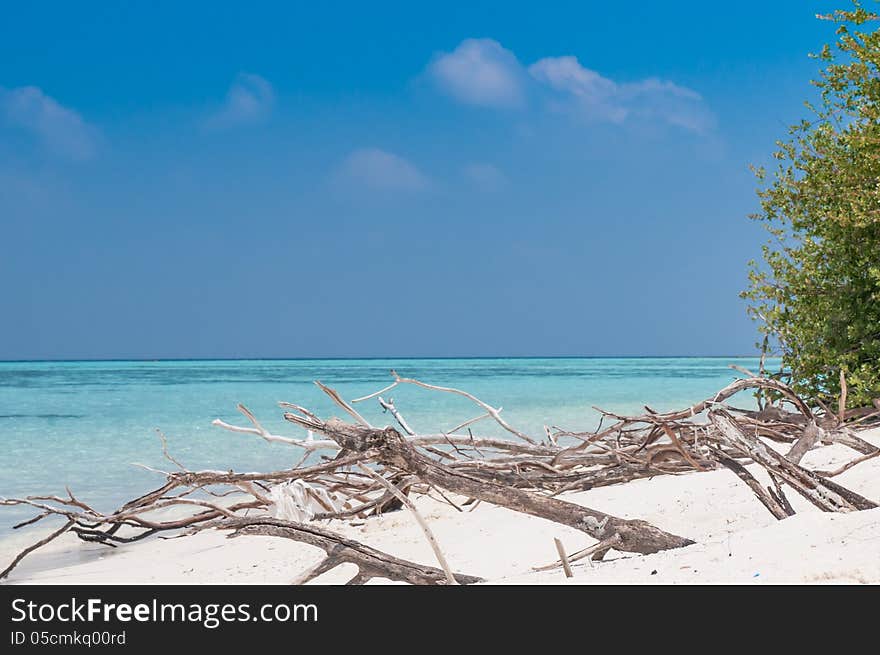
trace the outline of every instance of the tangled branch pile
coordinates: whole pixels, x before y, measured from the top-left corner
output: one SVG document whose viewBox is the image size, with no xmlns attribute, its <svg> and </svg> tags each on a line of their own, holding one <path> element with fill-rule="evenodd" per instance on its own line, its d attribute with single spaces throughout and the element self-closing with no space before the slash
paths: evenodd
<svg viewBox="0 0 880 655">
<path fill-rule="evenodd" d="M 468 392 L 402 377 L 392 370 L 394 382 L 378 392 L 347 402 L 332 388 L 316 383 L 350 418 L 324 420 L 300 405 L 279 402 L 286 420 L 308 431 L 308 439 L 272 435 L 245 406 L 237 406 L 251 425 L 241 426 L 214 420 L 215 426 L 299 448 L 304 455 L 295 467 L 271 472 L 191 471 L 176 461 L 162 444 L 165 457 L 179 469 L 165 473 L 164 485 L 128 502 L 111 514 L 100 513 L 67 490 L 67 496 L 36 496 L 0 500 L 0 505 L 30 506 L 39 513 L 16 529 L 56 515 L 66 519 L 62 527 L 21 552 L 1 574 L 4 579 L 26 555 L 69 531 L 85 541 L 114 547 L 159 534 L 189 535 L 207 529 L 230 531 L 230 536 L 263 535 L 287 538 L 322 548 L 327 557 L 293 581 L 300 585 L 343 563 L 354 563 L 358 571 L 348 584 L 361 584 L 375 577 L 418 584 L 469 584 L 481 578 L 452 572 L 432 532 L 409 498 L 417 494 L 433 494 L 456 507 L 486 502 L 578 529 L 597 542 L 569 558 L 559 546 L 559 561 L 551 565 L 570 571 L 569 562 L 589 556 L 599 561 L 611 550 L 643 554 L 690 545 L 691 539 L 666 532 L 642 520 L 621 519 L 559 498 L 565 492 L 626 483 L 639 478 L 728 468 L 753 490 L 757 498 L 779 521 L 795 513 L 785 494 L 786 486 L 823 511 L 844 512 L 875 508 L 877 504 L 831 480 L 854 465 L 880 455 L 880 450 L 858 436 L 858 431 L 880 422 L 880 406 L 847 410 L 844 396 L 836 413 L 823 405 L 814 409 L 782 381 L 748 373 L 711 397 L 679 411 L 657 412 L 647 407 L 641 416 L 624 416 L 601 410 L 602 420 L 595 431 L 577 432 L 547 426 L 541 436 L 523 433 L 502 418 L 501 412 Z M 400 559 L 320 527 L 328 519 L 361 519 L 404 507 L 413 513 L 438 558 L 439 569 Z M 414 385 L 439 393 L 457 394 L 473 402 L 482 412 L 447 432 L 416 434 L 387 393 L 399 385 Z M 814 446 L 839 442 L 860 454 L 836 471 L 812 471 L 800 465 L 803 457 Z M 353 405 L 374 399 L 392 415 L 400 428 L 372 426 Z M 751 412 L 727 404 L 734 395 L 750 389 L 776 399 Z M 492 419 L 511 436 L 504 439 L 476 436 L 471 426 Z M 746 465 L 764 467 L 773 485 L 764 488 Z M 305 465 L 313 453 L 320 453 L 320 463 Z"/>
</svg>

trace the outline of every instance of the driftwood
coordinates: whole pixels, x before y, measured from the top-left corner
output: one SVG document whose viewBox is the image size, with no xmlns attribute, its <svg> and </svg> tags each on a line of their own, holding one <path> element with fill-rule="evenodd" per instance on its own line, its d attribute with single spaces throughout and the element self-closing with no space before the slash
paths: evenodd
<svg viewBox="0 0 880 655">
<path fill-rule="evenodd" d="M 267 535 L 291 539 L 322 548 L 326 557 L 294 580 L 303 584 L 342 563 L 354 563 L 359 571 L 348 584 L 359 584 L 376 577 L 421 584 L 473 583 L 480 578 L 454 572 L 410 497 L 427 496 L 464 512 L 484 502 L 574 528 L 596 542 L 547 566 L 566 567 L 587 557 L 600 561 L 611 550 L 645 555 L 694 543 L 641 520 L 623 519 L 561 498 L 566 492 L 626 483 L 638 479 L 727 468 L 743 481 L 773 516 L 781 521 L 795 513 L 783 491 L 786 485 L 823 511 L 855 511 L 877 507 L 875 503 L 829 479 L 880 454 L 879 450 L 856 433 L 880 422 L 880 405 L 861 409 L 831 410 L 819 401 L 814 407 L 780 380 L 763 376 L 763 364 L 757 376 L 743 369 L 745 375 L 712 396 L 683 409 L 626 416 L 597 408 L 602 418 L 595 430 L 581 431 L 547 425 L 540 435 L 528 434 L 501 417 L 502 410 L 461 389 L 433 385 L 392 372 L 393 383 L 376 392 L 348 402 L 337 390 L 319 382 L 315 383 L 351 420 L 322 419 L 305 407 L 289 402 L 279 403 L 288 422 L 305 429 L 305 437 L 272 434 L 248 408 L 237 405 L 248 424 L 234 425 L 217 419 L 216 427 L 287 446 L 303 453 L 295 467 L 266 472 L 190 471 L 170 454 L 161 432 L 163 457 L 174 467 L 168 472 L 146 467 L 165 477 L 163 484 L 105 515 L 67 491 L 67 495 L 0 499 L 0 505 L 32 507 L 37 516 L 16 526 L 21 528 L 54 516 L 64 519 L 64 525 L 20 553 L 0 575 L 5 578 L 27 554 L 69 532 L 86 541 L 115 547 L 160 535 L 186 535 L 206 529 L 229 530 L 234 535 Z M 320 521 L 361 519 L 408 506 L 433 548 L 441 569 L 403 560 L 320 527 Z M 445 431 L 436 429 L 422 433 L 414 429 L 387 393 L 403 383 L 431 392 L 459 395 L 475 403 L 480 413 Z M 833 471 L 811 471 L 800 464 L 811 449 L 830 442 L 845 445 L 861 455 Z M 402 429 L 373 426 L 353 405 L 375 399 Z M 758 395 L 758 411 L 733 407 L 728 401 L 746 390 Z M 508 434 L 505 438 L 472 432 L 489 419 Z M 764 468 L 773 486 L 763 487 L 749 468 Z M 791 444 L 783 456 L 767 443 Z M 157 510 L 177 509 L 173 517 L 157 517 Z M 296 520 L 291 519 L 289 502 L 309 504 L 294 507 Z"/>
<path fill-rule="evenodd" d="M 730 470 L 746 484 L 755 494 L 758 499 L 776 519 L 781 520 L 793 514 L 788 512 L 780 500 L 770 493 L 769 489 L 764 489 L 755 477 L 749 472 L 747 468 L 733 458 L 729 457 L 719 449 L 712 449 L 713 455 L 721 464 Z"/>
<path fill-rule="evenodd" d="M 413 515 L 435 554 L 449 584 L 457 584 L 454 577 L 436 538 L 425 520 L 419 512 L 414 503 L 402 492 L 384 478 L 363 465 L 359 465 L 360 469 L 378 481 L 408 509 Z"/>
<path fill-rule="evenodd" d="M 748 434 L 736 423 L 731 415 L 723 410 L 718 409 L 709 412 L 710 421 L 718 428 L 719 438 L 727 445 L 739 450 L 792 487 L 796 491 L 818 508 L 824 511 L 847 511 L 871 509 L 876 508 L 877 504 L 790 461 L 764 444 L 755 437 Z"/>
<path fill-rule="evenodd" d="M 295 580 L 294 584 L 303 584 L 343 563 L 354 563 L 358 568 L 358 573 L 346 584 L 361 584 L 373 578 L 378 577 L 415 584 L 448 584 L 447 575 L 443 570 L 410 562 L 387 554 L 353 540 L 345 538 L 314 525 L 302 524 L 266 517 L 230 519 L 217 524 L 217 528 L 234 530 L 230 537 L 261 535 L 285 538 L 319 547 L 325 552 L 325 558 Z M 454 573 L 454 581 L 460 584 L 470 584 L 481 581 L 479 577 Z"/>
<path fill-rule="evenodd" d="M 566 561 L 570 565 L 575 562 L 590 556 L 594 559 L 601 560 L 603 554 L 617 545 L 618 537 L 613 536 L 608 539 L 594 544 L 563 559 L 564 552 L 560 552 L 560 559 L 550 564 L 532 568 L 536 571 L 544 571 L 562 567 L 564 570 Z"/>
<path fill-rule="evenodd" d="M 68 520 L 62 527 L 46 537 L 27 547 L 15 556 L 12 562 L 0 573 L 0 580 L 6 577 L 18 564 L 25 556 L 60 536 L 64 533 L 68 531 L 73 524 L 73 520 Z"/>
<path fill-rule="evenodd" d="M 565 552 L 563 544 L 558 538 L 554 538 L 555 547 L 560 558 L 560 562 L 567 579 L 573 577 L 573 573 L 571 569 L 570 562 Z"/>
<path fill-rule="evenodd" d="M 620 537 L 618 549 L 645 554 L 692 544 L 691 540 L 666 533 L 643 521 L 622 519 L 572 503 L 535 494 L 493 481 L 479 478 L 432 460 L 416 450 L 392 427 L 379 430 L 345 423 L 336 419 L 326 422 L 285 413 L 286 420 L 331 437 L 345 451 L 375 453 L 376 460 L 383 464 L 399 468 L 432 485 L 463 496 L 480 500 L 575 528 L 599 540 L 605 539 L 615 534 Z"/>
<path fill-rule="evenodd" d="M 803 432 L 786 455 L 786 459 L 795 464 L 799 464 L 808 451 L 813 448 L 820 439 L 824 431 L 816 425 L 815 421 L 811 421 L 806 427 Z"/>
</svg>

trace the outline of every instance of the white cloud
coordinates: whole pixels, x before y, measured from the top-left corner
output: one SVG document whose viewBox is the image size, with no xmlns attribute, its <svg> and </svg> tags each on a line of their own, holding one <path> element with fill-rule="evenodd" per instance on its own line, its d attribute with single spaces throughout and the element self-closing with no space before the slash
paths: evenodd
<svg viewBox="0 0 880 655">
<path fill-rule="evenodd" d="M 524 100 L 524 77 L 522 67 L 513 54 L 492 39 L 466 39 L 453 52 L 439 54 L 429 66 L 428 72 L 442 90 L 461 102 L 473 105 L 493 107 L 513 107 L 521 105 Z"/>
<path fill-rule="evenodd" d="M 627 110 L 619 104 L 616 97 L 619 92 L 619 87 L 615 82 L 602 76 L 596 72 L 582 67 L 574 56 L 563 56 L 565 57 L 545 58 L 533 64 L 528 69 L 533 78 L 558 93 L 566 95 L 568 100 L 574 100 L 581 110 L 597 118 L 617 123 L 624 121 L 627 115 Z"/>
<path fill-rule="evenodd" d="M 508 178 L 496 166 L 486 163 L 473 162 L 468 164 L 463 168 L 463 172 L 469 181 L 482 191 L 493 192 L 502 190 L 508 186 L 509 182 Z"/>
<path fill-rule="evenodd" d="M 12 89 L 4 89 L 0 86 L 0 116 L 7 125 L 24 130 L 38 137 L 48 149 L 57 154 L 74 159 L 83 160 L 90 158 L 94 153 L 96 147 L 97 131 L 86 123 L 77 112 L 62 105 L 34 85 Z"/>
<path fill-rule="evenodd" d="M 651 78 L 630 82 L 617 82 L 583 66 L 575 56 L 546 57 L 525 68 L 521 65 L 514 54 L 492 39 L 466 39 L 451 53 L 444 53 L 430 64 L 428 70 L 443 91 L 465 104 L 499 107 L 524 107 L 528 98 L 538 98 L 545 108 L 570 114 L 585 120 L 620 124 L 637 121 L 660 122 L 700 133 L 708 131 L 714 123 L 714 118 L 699 94 L 692 90 L 657 78 Z"/>
<path fill-rule="evenodd" d="M 654 77 L 631 83 L 618 83 L 582 66 L 575 57 L 566 56 L 542 59 L 529 67 L 529 73 L 539 82 L 553 90 L 556 94 L 551 101 L 551 106 L 570 111 L 584 118 L 622 123 L 627 120 L 656 120 L 697 132 L 705 132 L 713 123 L 713 118 L 699 94 L 693 90 Z"/>
<path fill-rule="evenodd" d="M 419 191 L 429 187 L 429 180 L 418 168 L 401 156 L 376 148 L 365 148 L 354 151 L 345 158 L 337 174 L 337 179 L 346 185 L 384 191 Z"/>
<path fill-rule="evenodd" d="M 634 115 L 646 119 L 657 118 L 669 124 L 700 133 L 705 133 L 715 125 L 715 118 L 698 92 L 688 88 L 680 86 L 668 81 L 652 78 L 633 84 L 621 85 L 621 95 L 622 101 L 629 104 Z"/>
<path fill-rule="evenodd" d="M 213 129 L 220 129 L 259 122 L 267 118 L 273 109 L 275 98 L 274 90 L 269 82 L 258 75 L 244 73 L 239 74 L 227 93 L 223 106 L 206 120 L 206 127 Z"/>
</svg>

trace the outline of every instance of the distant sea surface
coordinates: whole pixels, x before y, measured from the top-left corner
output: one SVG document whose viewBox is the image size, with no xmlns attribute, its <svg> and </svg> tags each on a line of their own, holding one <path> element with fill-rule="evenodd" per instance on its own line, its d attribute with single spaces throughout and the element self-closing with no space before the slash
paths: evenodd
<svg viewBox="0 0 880 655">
<path fill-rule="evenodd" d="M 658 410 L 681 408 L 713 394 L 739 375 L 728 366 L 734 364 L 757 371 L 757 358 L 718 358 L 424 359 L 38 362 L 0 362 L 0 497 L 33 494 L 65 494 L 65 485 L 101 511 L 112 511 L 121 503 L 162 484 L 162 476 L 131 465 L 136 462 L 167 471 L 173 466 L 163 458 L 157 429 L 166 435 L 170 452 L 190 469 L 275 470 L 293 465 L 302 454 L 289 446 L 266 442 L 255 436 L 230 432 L 210 425 L 215 417 L 239 425 L 250 425 L 236 410 L 236 403 L 244 403 L 273 433 L 304 438 L 304 432 L 283 420 L 276 401 L 284 400 L 303 405 L 325 418 L 342 414 L 312 383 L 318 379 L 350 399 L 377 391 L 391 382 L 390 370 L 434 384 L 465 389 L 495 407 L 504 407 L 502 414 L 513 426 L 542 439 L 544 424 L 579 430 L 595 428 L 599 417 L 592 405 L 620 413 L 642 413 L 645 403 Z M 404 385 L 387 393 L 416 432 L 448 430 L 482 411 L 464 398 Z M 36 513 L 18 508 L 0 507 L 0 539 L 10 534 L 10 526 Z M 375 426 L 394 423 L 374 399 L 358 404 L 359 411 Z M 472 426 L 475 435 L 506 436 L 490 419 Z M 741 407 L 754 403 L 747 393 L 736 399 Z"/>
</svg>

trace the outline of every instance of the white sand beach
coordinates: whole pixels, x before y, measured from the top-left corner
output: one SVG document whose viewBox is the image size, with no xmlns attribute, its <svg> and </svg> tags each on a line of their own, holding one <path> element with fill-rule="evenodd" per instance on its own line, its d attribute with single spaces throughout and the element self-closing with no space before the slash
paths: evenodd
<svg viewBox="0 0 880 655">
<path fill-rule="evenodd" d="M 663 529 L 696 540 L 693 546 L 644 556 L 612 551 L 603 562 L 580 561 L 573 566 L 574 578 L 566 579 L 561 569 L 536 573 L 532 568 L 557 560 L 553 538 L 559 538 L 569 554 L 591 545 L 592 539 L 574 529 L 482 503 L 473 510 L 460 512 L 448 504 L 422 496 L 417 503 L 455 571 L 483 577 L 491 584 L 725 584 L 880 583 L 880 509 L 849 513 L 823 513 L 789 490 L 787 494 L 798 514 L 782 521 L 775 520 L 744 484 L 727 469 L 653 478 L 566 495 L 564 499 L 623 517 L 644 519 Z M 9 584 L 286 584 L 324 555 L 319 549 L 280 538 L 255 536 L 227 539 L 224 533 L 206 532 L 182 539 L 152 539 L 114 549 L 85 543 L 70 534 L 29 555 L 9 577 Z M 324 526 L 399 557 L 436 566 L 434 555 L 412 516 L 405 509 L 362 521 L 332 521 Z M 880 498 L 880 457 L 858 464 L 835 480 L 873 500 Z M 835 445 L 813 449 L 802 462 L 807 468 L 832 470 L 859 455 L 846 447 Z M 27 542 L 39 539 L 40 530 L 35 530 L 0 541 L 0 559 L 7 563 Z M 322 575 L 309 584 L 337 584 L 346 582 L 355 571 L 348 563 Z M 861 434 L 874 444 L 880 444 L 880 429 Z M 750 470 L 761 480 L 766 480 L 763 470 L 751 465 Z"/>
</svg>

